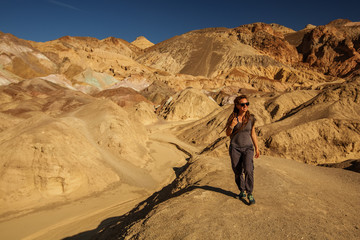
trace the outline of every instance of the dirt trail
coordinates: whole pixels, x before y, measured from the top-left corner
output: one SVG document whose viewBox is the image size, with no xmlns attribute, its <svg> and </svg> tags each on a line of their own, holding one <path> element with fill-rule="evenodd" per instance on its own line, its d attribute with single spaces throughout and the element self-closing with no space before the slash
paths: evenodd
<svg viewBox="0 0 360 240">
<path fill-rule="evenodd" d="M 141 204 L 129 214 L 115 218 L 113 222 L 98 227 L 95 239 L 109 239 L 118 237 L 128 239 L 195 239 L 357 239 L 360 235 L 360 218 L 358 214 L 360 210 L 360 174 L 340 169 L 333 169 L 308 165 L 290 160 L 265 156 L 255 160 L 255 205 L 249 206 L 246 199 L 240 200 L 235 197 L 238 192 L 233 179 L 228 156 L 221 157 L 201 156 L 192 160 L 185 171 L 170 185 L 154 195 Z M 79 239 L 80 234 L 71 239 Z"/>
</svg>

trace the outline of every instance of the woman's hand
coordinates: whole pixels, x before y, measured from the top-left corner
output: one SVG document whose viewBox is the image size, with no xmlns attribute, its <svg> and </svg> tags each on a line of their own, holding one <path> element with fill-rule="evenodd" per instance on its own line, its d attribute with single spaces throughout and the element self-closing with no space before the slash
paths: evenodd
<svg viewBox="0 0 360 240">
<path fill-rule="evenodd" d="M 236 117 L 234 117 L 231 124 L 230 125 L 231 128 L 234 128 L 237 124 L 238 122 Z"/>
<path fill-rule="evenodd" d="M 232 120 L 230 120 L 230 116 L 228 122 L 229 123 L 231 121 L 230 125 L 227 127 L 226 131 L 226 135 L 229 136 L 232 134 L 233 130 L 237 123 L 237 121 L 236 117 L 233 117 Z"/>
<path fill-rule="evenodd" d="M 260 154 L 259 149 L 255 149 L 255 158 L 259 158 Z"/>
</svg>

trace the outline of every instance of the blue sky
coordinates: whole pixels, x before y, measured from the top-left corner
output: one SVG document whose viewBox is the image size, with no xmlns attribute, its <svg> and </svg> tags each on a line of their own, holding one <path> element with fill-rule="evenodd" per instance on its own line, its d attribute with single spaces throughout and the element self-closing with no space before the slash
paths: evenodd
<svg viewBox="0 0 360 240">
<path fill-rule="evenodd" d="M 144 36 L 154 43 L 160 42 L 170 38 L 193 30 L 211 27 L 223 27 L 232 28 L 242 25 L 256 22 L 275 23 L 297 30 L 304 28 L 307 24 L 322 25 L 339 18 L 344 18 L 354 21 L 360 21 L 360 0 L 324 1 L 309 0 L 297 1 L 266 1 L 260 0 L 256 1 L 224 0 L 218 1 L 206 0 L 146 0 L 101 0 L 97 1 L 93 0 L 84 1 L 77 0 L 0 0 L 0 31 L 13 34 L 19 38 L 41 42 L 52 40 L 65 36 L 89 36 L 102 39 L 112 36 L 131 42 L 138 36 Z"/>
</svg>

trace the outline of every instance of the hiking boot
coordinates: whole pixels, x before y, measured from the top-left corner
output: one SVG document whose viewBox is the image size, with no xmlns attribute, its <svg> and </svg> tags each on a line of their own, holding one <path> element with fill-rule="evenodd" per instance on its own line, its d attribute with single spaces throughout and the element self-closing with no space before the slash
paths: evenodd
<svg viewBox="0 0 360 240">
<path fill-rule="evenodd" d="M 241 191 L 238 196 L 239 198 L 239 199 L 247 197 L 246 196 L 246 194 L 242 191 Z"/>
<path fill-rule="evenodd" d="M 247 198 L 248 198 L 250 206 L 252 204 L 255 204 L 255 200 L 252 194 L 248 194 Z"/>
</svg>

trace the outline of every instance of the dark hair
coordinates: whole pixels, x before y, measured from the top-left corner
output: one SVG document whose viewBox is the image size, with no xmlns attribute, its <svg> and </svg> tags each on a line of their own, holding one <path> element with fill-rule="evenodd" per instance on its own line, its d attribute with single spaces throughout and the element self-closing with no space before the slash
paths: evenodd
<svg viewBox="0 0 360 240">
<path fill-rule="evenodd" d="M 245 95 L 240 95 L 234 99 L 234 107 L 233 111 L 229 117 L 225 128 L 226 130 L 230 125 L 234 118 L 238 116 L 239 110 L 236 105 L 239 104 L 241 99 L 247 99 L 247 96 Z M 244 126 L 245 127 L 249 120 L 250 116 L 250 112 L 248 111 L 246 111 L 245 115 L 240 128 L 241 130 Z"/>
<path fill-rule="evenodd" d="M 240 104 L 240 100 L 243 99 L 247 99 L 247 96 L 245 95 L 241 95 L 237 97 L 234 99 L 234 107 L 233 112 L 237 114 L 239 113 L 239 109 L 235 106 L 238 104 Z"/>
</svg>

